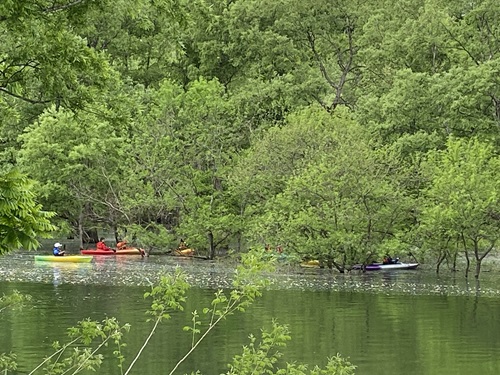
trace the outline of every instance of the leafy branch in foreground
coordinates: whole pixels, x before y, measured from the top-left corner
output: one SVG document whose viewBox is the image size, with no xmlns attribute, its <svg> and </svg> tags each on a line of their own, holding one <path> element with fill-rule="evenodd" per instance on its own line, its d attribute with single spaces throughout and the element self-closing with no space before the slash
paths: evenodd
<svg viewBox="0 0 500 375">
<path fill-rule="evenodd" d="M 173 275 L 162 276 L 157 286 L 153 286 L 150 292 L 145 293 L 144 298 L 151 297 L 154 299 L 153 300 L 150 311 L 146 312 L 154 317 L 154 324 L 152 329 L 145 341 L 126 371 L 125 375 L 129 374 L 138 359 L 154 334 L 160 322 L 164 319 L 170 319 L 171 313 L 176 310 L 183 311 L 183 304 L 186 300 L 186 293 L 189 288 L 189 285 L 186 280 L 186 276 L 178 267 Z"/>
<path fill-rule="evenodd" d="M 272 271 L 275 265 L 271 262 L 263 262 L 259 253 L 255 252 L 250 252 L 242 256 L 241 263 L 237 268 L 235 273 L 235 277 L 232 283 L 233 288 L 227 296 L 223 290 L 219 290 L 215 293 L 215 297 L 211 303 L 211 307 L 203 309 L 203 313 L 207 318 L 207 322 L 198 321 L 199 316 L 196 311 L 193 313 L 192 326 L 187 326 L 183 329 L 192 333 L 192 346 L 178 362 L 168 375 L 172 375 L 176 370 L 189 356 L 213 329 L 224 319 L 238 311 L 243 312 L 254 302 L 256 298 L 262 296 L 262 289 L 268 284 L 268 280 L 263 277 L 263 273 Z M 204 333 L 200 328 L 205 327 Z"/>
<path fill-rule="evenodd" d="M 36 197 L 32 190 L 33 182 L 20 173 L 16 170 L 12 170 L 7 173 L 0 173 L 0 254 L 7 253 L 15 249 L 23 248 L 34 251 L 39 245 L 38 237 L 49 238 L 52 231 L 56 229 L 51 223 L 50 220 L 56 213 L 43 211 L 41 206 L 36 201 Z"/>
<path fill-rule="evenodd" d="M 225 375 L 256 375 L 260 374 L 293 375 L 305 375 L 308 370 L 306 364 L 286 363 L 286 368 L 281 368 L 277 365 L 278 361 L 283 355 L 278 349 L 285 346 L 290 339 L 288 326 L 273 322 L 271 331 L 262 330 L 262 339 L 258 344 L 255 336 L 250 335 L 250 344 L 243 347 L 243 353 L 234 357 L 232 362 L 229 366 L 229 370 Z M 353 375 L 356 367 L 338 354 L 330 359 L 329 357 L 326 367 L 322 369 L 316 366 L 308 372 L 311 375 Z"/>
<path fill-rule="evenodd" d="M 262 259 L 261 253 L 255 252 L 250 252 L 243 255 L 241 261 L 235 272 L 231 291 L 217 290 L 209 308 L 204 308 L 201 316 L 196 310 L 192 312 L 191 324 L 183 329 L 191 334 L 191 346 L 182 358 L 180 358 L 168 374 L 173 375 L 181 364 L 190 356 L 213 329 L 223 320 L 236 312 L 244 312 L 256 299 L 262 295 L 262 290 L 269 284 L 269 280 L 265 278 L 265 273 L 274 271 L 274 263 Z M 306 375 L 307 365 L 287 364 L 285 369 L 278 368 L 277 364 L 282 355 L 278 349 L 285 346 L 290 339 L 288 327 L 274 322 L 271 331 L 262 330 L 262 340 L 258 345 L 255 336 L 250 336 L 251 343 L 243 348 L 243 354 L 235 357 L 227 375 L 244 375 L 277 374 Z M 146 293 L 144 297 L 153 297 L 152 307 L 147 313 L 155 317 L 153 328 L 139 352 L 124 375 L 128 375 L 132 367 L 148 343 L 161 321 L 170 318 L 170 313 L 176 310 L 183 311 L 183 304 L 186 300 L 186 293 L 189 288 L 186 275 L 178 268 L 173 275 L 162 277 L 158 286 L 153 287 L 151 292 Z M 329 359 L 325 369 L 314 367 L 309 373 L 313 375 L 354 375 L 355 366 L 338 355 Z"/>
<path fill-rule="evenodd" d="M 272 263 L 262 261 L 257 253 L 251 252 L 242 256 L 241 264 L 237 266 L 233 283 L 233 289 L 226 295 L 223 290 L 219 290 L 215 293 L 215 297 L 211 303 L 211 307 L 203 309 L 203 313 L 207 318 L 207 322 L 200 321 L 198 311 L 193 311 L 192 325 L 184 327 L 184 331 L 189 331 L 192 335 L 192 342 L 191 346 L 184 356 L 178 361 L 169 374 L 173 374 L 177 369 L 193 352 L 205 338 L 218 324 L 222 320 L 237 311 L 243 311 L 258 297 L 262 295 L 262 290 L 269 282 L 262 277 L 262 273 L 273 269 Z M 161 277 L 158 285 L 153 287 L 150 292 L 145 293 L 145 298 L 150 297 L 154 298 L 150 309 L 147 313 L 154 317 L 154 326 L 134 359 L 125 373 L 127 375 L 131 370 L 147 345 L 162 320 L 170 318 L 173 311 L 183 311 L 183 304 L 186 300 L 186 293 L 190 287 L 186 279 L 186 275 L 178 267 L 174 274 Z"/>
<path fill-rule="evenodd" d="M 263 374 L 271 371 L 278 360 L 283 354 L 276 349 L 286 346 L 286 342 L 290 340 L 288 327 L 284 325 L 280 325 L 274 320 L 271 332 L 262 329 L 262 341 L 256 345 L 257 338 L 253 335 L 250 335 L 250 344 L 243 347 L 243 354 L 233 357 L 233 363 L 229 365 L 230 370 L 226 373 L 229 375 Z M 299 366 L 301 370 L 306 368 L 303 366 Z"/>
<path fill-rule="evenodd" d="M 12 353 L 6 354 L 7 353 L 4 353 L 0 354 L 0 372 L 6 375 L 10 370 L 15 371 L 17 368 L 17 360 L 16 362 L 17 357 L 16 354 Z"/>
<path fill-rule="evenodd" d="M 104 358 L 102 354 L 98 353 L 100 349 L 109 345 L 110 342 L 115 344 L 117 348 L 114 352 L 115 357 L 120 361 L 118 366 L 123 374 L 122 365 L 124 358 L 121 354 L 121 349 L 124 345 L 122 342 L 123 333 L 129 331 L 130 327 L 128 324 L 120 326 L 115 318 L 107 318 L 102 321 L 102 323 L 88 319 L 80 321 L 77 326 L 68 329 L 68 335 L 71 341 L 62 345 L 57 341 L 53 343 L 54 353 L 41 362 L 36 368 L 31 371 L 28 375 L 35 374 L 38 370 L 43 369 L 43 372 L 48 375 L 69 374 L 73 375 L 85 370 L 95 371 L 102 363 Z M 81 349 L 78 345 L 82 345 Z"/>
<path fill-rule="evenodd" d="M 22 294 L 18 291 L 14 290 L 11 294 L 7 295 L 4 294 L 0 299 L 0 313 L 9 308 L 16 309 L 20 309 L 24 307 L 26 303 L 30 302 L 32 298 L 30 295 Z"/>
</svg>

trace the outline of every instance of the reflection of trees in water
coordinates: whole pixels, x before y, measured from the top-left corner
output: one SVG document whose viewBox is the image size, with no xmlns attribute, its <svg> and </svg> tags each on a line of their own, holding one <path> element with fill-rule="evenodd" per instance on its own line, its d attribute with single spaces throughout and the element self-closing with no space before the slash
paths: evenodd
<svg viewBox="0 0 500 375">
<path fill-rule="evenodd" d="M 477 296 L 480 292 L 480 281 L 477 279 L 473 279 L 475 280 L 471 282 L 469 278 L 465 278 L 465 289 L 470 295 L 474 294 Z"/>
<path fill-rule="evenodd" d="M 471 279 L 455 272 L 452 272 L 449 277 L 442 276 L 438 275 L 436 278 L 442 285 L 450 287 L 447 289 L 453 289 L 464 292 L 460 293 L 466 298 L 460 301 L 463 301 L 463 305 L 460 310 L 464 312 L 464 320 L 470 324 L 474 325 L 479 323 L 477 320 L 480 297 L 484 297 L 485 291 L 481 289 L 481 281 L 475 278 Z"/>
<path fill-rule="evenodd" d="M 54 286 L 58 286 L 60 284 L 61 280 L 61 272 L 59 268 L 60 267 L 54 266 L 53 269 L 53 282 Z"/>
<path fill-rule="evenodd" d="M 470 316 L 469 318 L 473 324 L 477 324 L 477 313 L 479 302 L 479 298 L 481 295 L 481 289 L 480 280 L 475 278 L 473 281 L 470 281 L 469 278 L 466 278 L 466 291 L 470 291 L 470 295 L 474 297 L 470 299 L 472 300 L 472 306 Z"/>
</svg>

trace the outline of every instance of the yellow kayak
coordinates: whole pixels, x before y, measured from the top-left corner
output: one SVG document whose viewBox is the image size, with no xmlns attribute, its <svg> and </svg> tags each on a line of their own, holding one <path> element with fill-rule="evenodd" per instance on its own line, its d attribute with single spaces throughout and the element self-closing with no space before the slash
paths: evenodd
<svg viewBox="0 0 500 375">
<path fill-rule="evenodd" d="M 35 255 L 35 261 L 59 262 L 68 262 L 89 263 L 93 258 L 93 256 L 70 255 L 61 256 L 47 255 Z"/>
<path fill-rule="evenodd" d="M 194 256 L 194 249 L 188 248 L 184 249 L 181 250 L 179 249 L 174 250 L 174 255 L 179 256 L 189 257 Z"/>
<path fill-rule="evenodd" d="M 320 267 L 320 261 L 318 260 L 310 260 L 308 261 L 304 261 L 300 263 L 300 266 L 306 268 L 315 268 Z"/>
</svg>

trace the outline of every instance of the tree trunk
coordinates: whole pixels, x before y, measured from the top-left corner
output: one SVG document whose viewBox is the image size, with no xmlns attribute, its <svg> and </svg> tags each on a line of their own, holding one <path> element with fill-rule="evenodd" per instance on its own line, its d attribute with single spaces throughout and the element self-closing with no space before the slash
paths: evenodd
<svg viewBox="0 0 500 375">
<path fill-rule="evenodd" d="M 465 251 L 466 262 L 465 277 L 468 278 L 468 274 L 470 269 L 470 260 L 468 254 L 468 253 L 469 252 Z"/>
<path fill-rule="evenodd" d="M 209 259 L 212 260 L 215 258 L 215 250 L 213 234 L 210 230 L 207 235 L 208 235 L 209 247 Z"/>
<path fill-rule="evenodd" d="M 446 258 L 446 252 L 445 252 L 439 257 L 436 267 L 436 273 L 439 274 L 440 268 L 440 267 L 442 263 Z"/>
<path fill-rule="evenodd" d="M 116 225 L 114 225 L 113 227 L 113 231 L 116 244 L 117 243 L 123 239 L 121 238 L 119 238 L 118 229 Z"/>
<path fill-rule="evenodd" d="M 458 255 L 456 251 L 453 256 L 453 266 L 452 271 L 455 272 L 457 271 L 456 263 L 457 261 L 457 255 Z"/>
<path fill-rule="evenodd" d="M 93 229 L 86 231 L 84 229 L 83 234 L 83 242 L 86 243 L 96 243 L 100 240 L 99 239 L 98 233 L 96 229 Z"/>
<path fill-rule="evenodd" d="M 82 223 L 83 217 L 83 213 L 80 213 L 78 223 L 78 228 L 79 244 L 79 248 L 82 249 L 83 249 L 83 227 Z"/>
<path fill-rule="evenodd" d="M 466 260 L 466 264 L 465 277 L 468 278 L 468 274 L 470 269 L 470 261 L 467 250 L 466 242 L 463 234 L 461 234 L 461 238 L 464 250 L 464 252 Z"/>
<path fill-rule="evenodd" d="M 481 259 L 477 259 L 476 262 L 475 278 L 478 279 L 479 277 L 479 276 L 481 269 L 481 265 L 482 261 Z"/>
</svg>

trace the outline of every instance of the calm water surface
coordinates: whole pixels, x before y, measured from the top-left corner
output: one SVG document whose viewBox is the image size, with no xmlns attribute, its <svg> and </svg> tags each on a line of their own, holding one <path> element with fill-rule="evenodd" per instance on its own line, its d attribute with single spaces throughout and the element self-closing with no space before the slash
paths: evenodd
<svg viewBox="0 0 500 375">
<path fill-rule="evenodd" d="M 232 316 L 220 326 L 177 373 L 188 373 L 199 369 L 205 374 L 219 374 L 227 371 L 226 366 L 248 341 L 249 333 L 259 334 L 261 327 L 270 327 L 273 318 L 290 326 L 292 340 L 283 351 L 286 361 L 325 365 L 327 357 L 340 353 L 358 366 L 356 374 L 391 375 L 500 374 L 500 298 L 498 274 L 484 273 L 481 285 L 466 282 L 461 275 L 438 278 L 431 272 L 423 270 L 343 276 L 320 270 L 300 270 L 289 268 L 279 275 L 271 275 L 273 285 L 246 313 Z M 26 374 L 38 364 L 43 357 L 52 353 L 51 342 L 63 339 L 67 328 L 88 317 L 98 320 L 114 315 L 122 323 L 131 323 L 132 329 L 126 336 L 126 352 L 129 363 L 150 331 L 151 323 L 145 322 L 149 301 L 142 296 L 162 273 L 173 271 L 176 266 L 181 266 L 188 272 L 193 287 L 186 310 L 163 324 L 136 365 L 133 374 L 165 374 L 186 351 L 191 340 L 181 327 L 189 324 L 192 310 L 201 311 L 210 301 L 216 288 L 228 286 L 233 270 L 219 263 L 164 257 L 116 257 L 96 259 L 90 264 L 54 264 L 34 263 L 32 254 L 19 253 L 11 257 L 0 258 L 0 294 L 9 293 L 15 289 L 33 296 L 32 307 L 18 311 L 4 311 L 0 316 L 0 352 L 16 352 L 21 365 L 17 374 Z M 119 374 L 115 363 L 107 362 L 97 373 Z"/>
</svg>

